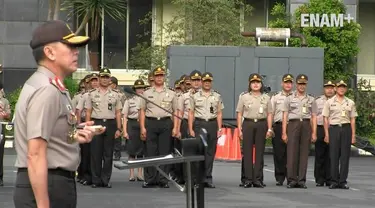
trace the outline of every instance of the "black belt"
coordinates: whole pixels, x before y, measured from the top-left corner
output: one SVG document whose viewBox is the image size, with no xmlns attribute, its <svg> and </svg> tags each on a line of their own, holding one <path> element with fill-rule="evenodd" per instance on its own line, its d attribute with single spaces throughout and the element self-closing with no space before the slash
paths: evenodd
<svg viewBox="0 0 375 208">
<path fill-rule="evenodd" d="M 250 121 L 255 122 L 266 121 L 266 119 L 265 118 L 257 119 L 244 118 L 245 121 Z"/>
<path fill-rule="evenodd" d="M 59 168 L 55 168 L 57 169 L 48 169 L 48 173 L 54 175 L 58 175 L 63 176 L 69 178 L 75 178 L 75 174 L 76 175 L 74 171 L 70 171 Z M 18 168 L 18 172 L 28 172 L 28 169 L 26 168 Z"/>
<path fill-rule="evenodd" d="M 207 119 L 199 118 L 194 118 L 198 121 L 204 121 L 208 122 L 215 121 L 218 119 L 216 118 Z"/>
<path fill-rule="evenodd" d="M 92 118 L 92 120 L 101 121 L 105 122 L 109 121 L 113 121 L 116 119 L 102 119 Z"/>
<path fill-rule="evenodd" d="M 319 127 L 324 127 L 324 125 L 316 125 Z"/>
<path fill-rule="evenodd" d="M 332 124 L 329 126 L 336 127 L 345 127 L 350 126 L 350 123 L 345 123 L 343 124 Z"/>
<path fill-rule="evenodd" d="M 138 121 L 138 119 L 136 118 L 127 118 L 127 120 L 134 121 Z"/>
<path fill-rule="evenodd" d="M 274 122 L 274 124 L 282 124 L 282 121 L 276 121 L 278 122 Z"/>
<path fill-rule="evenodd" d="M 310 118 L 304 118 L 302 119 L 289 119 L 289 121 L 310 121 Z"/>
<path fill-rule="evenodd" d="M 146 117 L 147 119 L 152 120 L 163 120 L 172 119 L 169 117 Z"/>
</svg>

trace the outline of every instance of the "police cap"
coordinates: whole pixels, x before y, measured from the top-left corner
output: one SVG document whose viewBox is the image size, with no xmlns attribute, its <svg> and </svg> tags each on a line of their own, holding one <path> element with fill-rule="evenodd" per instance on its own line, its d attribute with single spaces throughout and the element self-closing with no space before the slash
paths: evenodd
<svg viewBox="0 0 375 208">
<path fill-rule="evenodd" d="M 201 80 L 202 78 L 202 73 L 201 72 L 197 70 L 193 70 L 190 74 L 190 79 L 193 80 Z"/>
<path fill-rule="evenodd" d="M 109 69 L 105 67 L 101 69 L 100 68 L 99 76 L 102 76 L 100 77 L 105 76 L 111 76 L 111 73 Z"/>
<path fill-rule="evenodd" d="M 98 77 L 99 77 L 97 73 L 92 73 L 89 79 L 89 81 L 93 80 L 94 79 L 98 79 Z"/>
<path fill-rule="evenodd" d="M 206 72 L 202 74 L 202 81 L 205 81 L 210 80 L 208 81 L 213 81 L 213 77 L 212 73 L 208 72 Z"/>
<path fill-rule="evenodd" d="M 336 85 L 338 87 L 342 86 L 347 87 L 347 83 L 345 81 L 341 80 L 337 82 Z"/>
<path fill-rule="evenodd" d="M 307 84 L 308 82 L 308 76 L 307 76 L 304 74 L 299 74 L 296 78 L 296 83 L 299 84 Z"/>
<path fill-rule="evenodd" d="M 330 86 L 335 87 L 334 81 L 333 83 L 331 80 L 325 80 L 323 87 L 324 86 L 325 87 Z"/>
<path fill-rule="evenodd" d="M 158 67 L 154 69 L 152 74 L 155 76 L 158 75 L 165 75 L 165 69 L 161 67 Z"/>
<path fill-rule="evenodd" d="M 284 74 L 282 78 L 283 83 L 284 82 L 289 82 L 287 81 L 293 82 L 294 78 L 292 74 Z"/>
<path fill-rule="evenodd" d="M 84 82 L 88 83 L 89 81 L 90 83 L 90 79 L 92 75 L 92 74 L 88 74 L 83 78 Z"/>
<path fill-rule="evenodd" d="M 38 48 L 50 43 L 59 42 L 72 46 L 77 47 L 81 47 L 87 45 L 90 39 L 88 36 L 77 36 L 70 28 L 68 24 L 62 21 L 58 20 L 52 20 L 45 23 L 39 26 L 33 31 L 32 38 L 30 45 L 31 48 L 34 49 Z"/>
<path fill-rule="evenodd" d="M 180 89 L 181 88 L 180 85 L 181 84 L 181 80 L 176 80 L 174 84 L 174 88 L 176 89 Z"/>
<path fill-rule="evenodd" d="M 141 79 L 139 79 L 135 81 L 133 87 L 134 89 L 145 88 L 146 86 L 143 80 Z"/>
<path fill-rule="evenodd" d="M 256 73 L 252 73 L 254 74 L 250 74 L 249 78 L 249 82 L 256 81 L 257 81 L 261 82 L 262 80 L 262 79 L 261 75 L 260 75 Z"/>
</svg>

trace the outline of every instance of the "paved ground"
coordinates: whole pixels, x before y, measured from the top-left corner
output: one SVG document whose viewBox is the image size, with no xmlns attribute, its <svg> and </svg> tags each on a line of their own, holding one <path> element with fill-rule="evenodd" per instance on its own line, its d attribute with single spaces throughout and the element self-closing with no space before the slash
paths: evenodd
<svg viewBox="0 0 375 208">
<path fill-rule="evenodd" d="M 290 190 L 285 187 L 276 187 L 273 175 L 273 164 L 271 156 L 266 156 L 265 178 L 266 188 L 262 189 L 244 189 L 238 187 L 240 171 L 240 164 L 236 163 L 232 163 L 216 162 L 214 170 L 214 178 L 217 189 L 206 190 L 206 207 L 211 208 L 230 208 L 228 207 L 245 208 L 251 207 L 258 208 L 313 208 L 320 207 L 329 208 L 333 207 L 342 208 L 373 208 L 375 195 L 375 162 L 374 158 L 351 158 L 351 167 L 349 179 L 351 188 L 350 190 L 330 190 L 327 188 L 318 188 L 313 181 L 313 172 L 312 165 L 315 158 L 310 158 L 309 164 L 307 190 L 296 189 Z M 128 182 L 128 172 L 114 169 L 113 180 L 113 189 L 94 189 L 93 188 L 78 186 L 79 200 L 78 207 L 83 208 L 101 208 L 105 207 L 118 208 L 181 208 L 185 207 L 185 198 L 183 193 L 177 191 L 172 185 L 170 189 L 142 189 L 140 183 L 136 182 Z M 13 187 L 13 181 L 15 180 L 14 155 L 5 155 L 5 186 L 0 188 L 0 208 L 9 208 L 13 207 L 12 197 Z"/>
</svg>

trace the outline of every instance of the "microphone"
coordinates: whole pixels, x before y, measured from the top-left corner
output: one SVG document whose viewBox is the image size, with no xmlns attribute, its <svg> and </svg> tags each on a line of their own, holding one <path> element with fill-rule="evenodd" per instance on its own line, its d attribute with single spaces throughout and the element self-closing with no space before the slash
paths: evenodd
<svg viewBox="0 0 375 208">
<path fill-rule="evenodd" d="M 183 118 L 179 116 L 174 114 L 173 112 L 166 109 L 160 106 L 154 102 L 141 95 L 137 94 L 134 90 L 129 87 L 124 87 L 124 91 L 127 93 L 132 94 L 141 98 L 148 102 L 152 103 L 152 104 L 168 113 L 169 113 L 175 117 L 179 118 L 182 122 Z"/>
</svg>

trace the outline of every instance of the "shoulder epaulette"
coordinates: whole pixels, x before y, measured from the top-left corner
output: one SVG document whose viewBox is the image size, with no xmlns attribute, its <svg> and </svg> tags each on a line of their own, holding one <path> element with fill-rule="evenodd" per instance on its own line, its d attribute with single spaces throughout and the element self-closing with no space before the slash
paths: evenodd
<svg viewBox="0 0 375 208">
<path fill-rule="evenodd" d="M 151 89 L 150 85 L 149 87 L 147 87 L 146 86 L 145 91 Z"/>
<path fill-rule="evenodd" d="M 92 89 L 90 90 L 86 93 L 90 93 L 89 94 L 95 91 L 97 89 Z"/>
<path fill-rule="evenodd" d="M 121 92 L 117 89 L 113 89 L 111 90 L 117 93 Z"/>
<path fill-rule="evenodd" d="M 314 98 L 316 98 L 315 95 L 311 94 L 308 94 L 308 96 L 310 96 Z"/>
<path fill-rule="evenodd" d="M 56 87 L 59 91 L 64 92 L 62 91 L 66 91 L 66 89 L 62 83 L 59 78 L 55 77 L 56 78 L 50 78 L 49 80 L 52 85 Z"/>
<path fill-rule="evenodd" d="M 213 90 L 213 92 L 215 92 L 220 95 L 220 94 L 217 90 Z"/>
<path fill-rule="evenodd" d="M 271 97 L 278 94 L 279 93 L 280 93 L 280 91 L 278 92 L 273 92 L 265 93 L 270 97 Z"/>
<path fill-rule="evenodd" d="M 239 96 L 242 96 L 246 94 L 247 93 L 249 92 L 245 91 L 243 92 L 241 92 Z"/>
<path fill-rule="evenodd" d="M 175 89 L 171 87 L 168 87 L 169 90 L 174 91 L 175 91 Z"/>
</svg>

